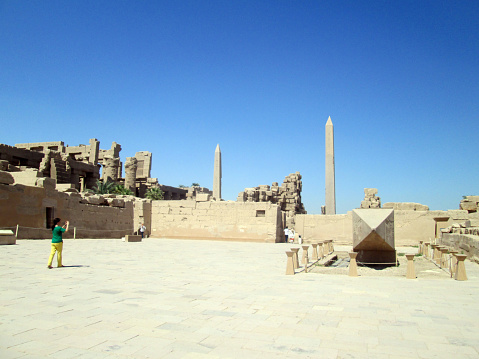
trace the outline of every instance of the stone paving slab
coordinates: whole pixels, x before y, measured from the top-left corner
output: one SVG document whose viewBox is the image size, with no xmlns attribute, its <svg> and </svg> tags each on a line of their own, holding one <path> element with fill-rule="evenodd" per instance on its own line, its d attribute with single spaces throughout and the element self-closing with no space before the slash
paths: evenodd
<svg viewBox="0 0 479 359">
<path fill-rule="evenodd" d="M 477 358 L 479 354 L 479 266 L 466 260 L 468 281 L 419 279 L 411 280 L 399 277 L 349 277 L 345 275 L 306 273 L 286 277 L 286 250 L 292 248 L 290 244 L 277 244 L 161 239 L 148 238 L 138 244 L 109 239 L 66 240 L 64 246 L 64 268 L 47 269 L 46 264 L 50 251 L 50 240 L 19 240 L 16 245 L 0 247 L 1 292 L 0 301 L 0 358 L 267 358 L 271 357 L 292 358 Z"/>
</svg>

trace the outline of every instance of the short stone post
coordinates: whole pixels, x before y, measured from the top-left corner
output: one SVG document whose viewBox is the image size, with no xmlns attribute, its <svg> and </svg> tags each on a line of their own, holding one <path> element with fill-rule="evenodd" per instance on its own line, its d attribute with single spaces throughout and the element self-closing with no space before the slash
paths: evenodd
<svg viewBox="0 0 479 359">
<path fill-rule="evenodd" d="M 326 253 L 328 256 L 331 252 L 331 240 L 327 240 L 325 241 L 326 245 Z"/>
<path fill-rule="evenodd" d="M 323 242 L 318 242 L 318 259 L 320 260 L 324 257 L 323 246 Z"/>
<path fill-rule="evenodd" d="M 413 254 L 406 254 L 407 262 L 407 269 L 406 278 L 409 279 L 416 279 L 415 269 L 414 264 L 414 259 L 415 255 Z"/>
<path fill-rule="evenodd" d="M 450 262 L 450 268 L 449 266 L 450 272 L 450 276 L 452 279 L 456 271 L 457 262 L 456 255 L 459 252 L 455 250 L 451 250 L 450 253 L 451 253 Z"/>
<path fill-rule="evenodd" d="M 456 254 L 457 263 L 457 267 L 455 275 L 455 279 L 460 281 L 464 281 L 467 280 L 466 270 L 465 268 L 465 264 L 464 262 L 467 257 L 467 255 L 463 254 Z"/>
<path fill-rule="evenodd" d="M 294 252 L 290 251 L 286 251 L 287 258 L 286 275 L 294 275 L 295 273 L 293 260 L 294 254 Z"/>
<path fill-rule="evenodd" d="M 356 277 L 358 276 L 357 265 L 356 256 L 357 258 L 358 253 L 356 252 L 349 252 L 350 261 L 349 266 L 349 276 Z"/>
<path fill-rule="evenodd" d="M 436 263 L 437 263 L 438 259 L 438 251 L 437 249 L 438 245 L 434 244 L 433 244 L 431 245 L 432 249 L 433 254 L 432 252 L 431 260 Z"/>
<path fill-rule="evenodd" d="M 334 253 L 334 251 L 333 240 L 330 240 L 330 252 L 333 253 Z"/>
<path fill-rule="evenodd" d="M 308 250 L 309 246 L 307 244 L 306 246 L 302 246 L 303 250 L 302 262 L 305 266 L 306 268 L 309 261 L 308 254 Z"/>
<path fill-rule="evenodd" d="M 430 243 L 429 242 L 425 242 L 427 243 L 424 243 L 424 258 L 429 259 L 429 247 Z"/>
<path fill-rule="evenodd" d="M 447 256 L 448 248 L 444 247 L 442 247 L 440 248 L 441 256 L 440 267 L 443 268 L 447 268 L 448 266 L 447 260 Z"/>
<path fill-rule="evenodd" d="M 317 243 L 312 243 L 312 248 L 313 246 L 312 253 L 312 261 L 314 262 L 318 260 L 317 245 Z"/>
<path fill-rule="evenodd" d="M 73 239 L 76 239 L 76 227 L 72 228 L 74 229 Z"/>
<path fill-rule="evenodd" d="M 425 241 L 419 241 L 418 255 L 419 254 L 424 254 L 424 250 L 423 246 L 424 248 L 423 242 Z"/>
<path fill-rule="evenodd" d="M 294 253 L 293 258 L 294 269 L 300 268 L 299 267 L 299 261 L 298 254 L 299 248 L 291 248 L 291 251 Z"/>
</svg>

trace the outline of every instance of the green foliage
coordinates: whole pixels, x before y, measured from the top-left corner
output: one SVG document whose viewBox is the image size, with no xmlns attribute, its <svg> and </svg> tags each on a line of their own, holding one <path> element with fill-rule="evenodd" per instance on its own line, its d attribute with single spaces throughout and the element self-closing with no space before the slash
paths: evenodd
<svg viewBox="0 0 479 359">
<path fill-rule="evenodd" d="M 113 193 L 113 191 L 115 187 L 116 186 L 114 182 L 109 181 L 103 182 L 97 179 L 96 184 L 90 192 L 92 192 L 96 194 L 108 194 Z"/>
<path fill-rule="evenodd" d="M 163 200 L 164 198 L 164 192 L 159 188 L 152 188 L 148 189 L 145 196 L 146 196 L 146 198 L 153 200 Z"/>
<path fill-rule="evenodd" d="M 180 188 L 186 188 L 188 187 L 182 184 L 181 184 L 177 187 Z"/>
<path fill-rule="evenodd" d="M 200 187 L 200 184 L 198 183 L 192 183 L 192 187 Z"/>
<path fill-rule="evenodd" d="M 112 193 L 122 195 L 134 195 L 134 193 L 129 189 L 125 187 L 123 186 L 125 185 L 116 185 L 114 188 Z"/>
</svg>

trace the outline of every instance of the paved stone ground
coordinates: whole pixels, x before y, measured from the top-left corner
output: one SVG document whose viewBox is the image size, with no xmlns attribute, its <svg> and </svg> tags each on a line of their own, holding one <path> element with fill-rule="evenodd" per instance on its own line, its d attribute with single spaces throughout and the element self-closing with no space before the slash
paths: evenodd
<svg viewBox="0 0 479 359">
<path fill-rule="evenodd" d="M 271 244 L 159 239 L 147 239 L 141 243 L 127 243 L 120 240 L 67 240 L 64 245 L 64 268 L 46 269 L 46 263 L 50 249 L 50 242 L 21 240 L 14 246 L 0 246 L 1 293 L 0 300 L 0 358 L 295 358 L 478 358 L 479 349 L 479 266 L 466 261 L 468 281 L 425 279 L 408 280 L 400 277 L 366 276 L 351 278 L 345 275 L 302 273 L 292 276 L 285 276 L 287 244 Z"/>
</svg>

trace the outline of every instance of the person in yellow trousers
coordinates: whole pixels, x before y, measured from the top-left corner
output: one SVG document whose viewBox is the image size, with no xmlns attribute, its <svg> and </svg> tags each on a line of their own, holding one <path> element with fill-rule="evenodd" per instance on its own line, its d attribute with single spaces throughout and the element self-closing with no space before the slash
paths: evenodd
<svg viewBox="0 0 479 359">
<path fill-rule="evenodd" d="M 48 268 L 51 269 L 52 267 L 52 261 L 56 251 L 57 253 L 57 261 L 58 267 L 63 267 L 62 262 L 62 255 L 63 243 L 62 234 L 68 231 L 69 225 L 69 221 L 65 221 L 64 227 L 57 224 L 60 222 L 60 218 L 55 218 L 53 221 L 52 234 L 52 238 L 51 253 L 48 262 Z"/>
</svg>

